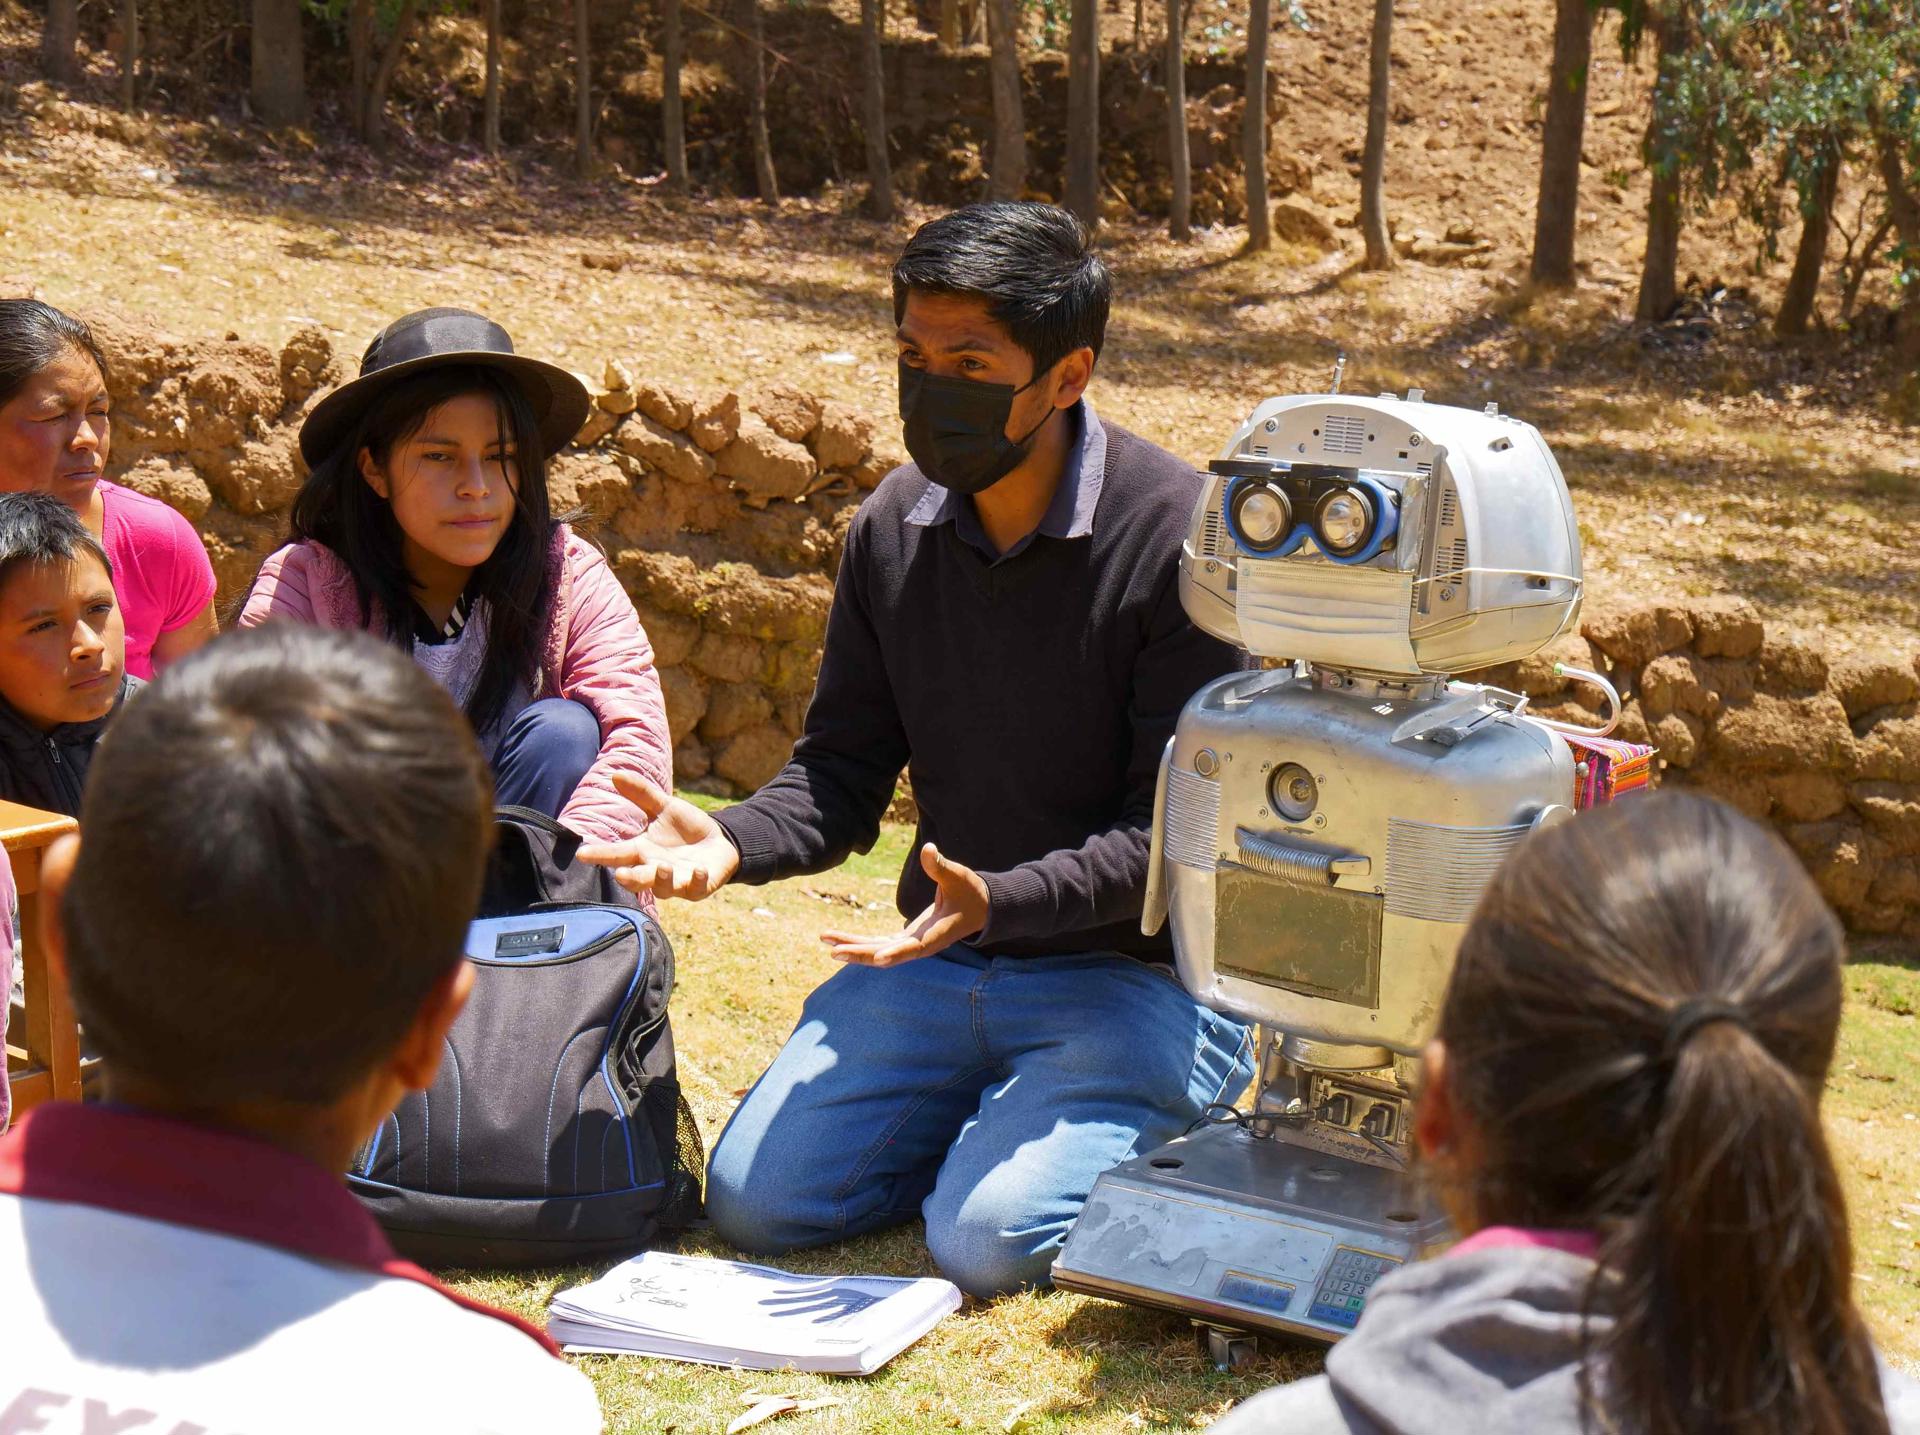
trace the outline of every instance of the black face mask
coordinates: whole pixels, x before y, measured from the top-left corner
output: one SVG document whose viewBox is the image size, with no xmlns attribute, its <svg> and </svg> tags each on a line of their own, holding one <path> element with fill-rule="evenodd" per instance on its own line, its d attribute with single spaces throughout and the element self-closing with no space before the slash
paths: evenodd
<svg viewBox="0 0 1920 1435">
<path fill-rule="evenodd" d="M 900 411 L 908 453 L 929 480 L 954 492 L 971 495 L 991 487 L 1025 459 L 1035 436 L 1057 410 L 1051 409 L 1021 440 L 1009 440 L 1005 428 L 1016 396 L 1039 381 L 1045 370 L 1021 387 L 962 379 L 940 378 L 902 362 L 899 367 Z"/>
</svg>

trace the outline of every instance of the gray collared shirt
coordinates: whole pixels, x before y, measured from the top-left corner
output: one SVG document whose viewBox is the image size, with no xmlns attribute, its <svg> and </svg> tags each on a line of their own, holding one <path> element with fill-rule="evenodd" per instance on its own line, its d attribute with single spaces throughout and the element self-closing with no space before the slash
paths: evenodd
<svg viewBox="0 0 1920 1435">
<path fill-rule="evenodd" d="M 1067 414 L 1078 427 L 1078 441 L 1069 448 L 1066 464 L 1050 504 L 1036 528 L 1002 553 L 997 551 L 982 527 L 972 498 L 926 480 L 926 490 L 906 518 L 906 522 L 927 528 L 952 520 L 958 535 L 994 564 L 1004 562 L 1024 551 L 1038 534 L 1067 540 L 1092 534 L 1094 515 L 1105 479 L 1106 435 L 1091 403 L 1083 397 Z"/>
</svg>

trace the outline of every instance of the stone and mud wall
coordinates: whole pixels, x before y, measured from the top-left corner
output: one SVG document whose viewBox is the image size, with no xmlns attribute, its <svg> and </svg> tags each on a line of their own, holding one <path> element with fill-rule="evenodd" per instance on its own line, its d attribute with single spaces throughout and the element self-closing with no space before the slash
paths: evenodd
<svg viewBox="0 0 1920 1435">
<path fill-rule="evenodd" d="M 1580 630 L 1526 661 L 1491 669 L 1483 678 L 1528 694 L 1537 713 L 1592 725 L 1606 705 L 1599 693 L 1554 671 L 1555 662 L 1601 671 L 1620 689 L 1625 708 L 1615 736 L 1657 746 L 1662 760 L 1661 784 L 1699 788 L 1774 826 L 1812 872 L 1825 896 L 1854 934 L 1920 941 L 1920 650 L 1854 653 L 1830 659 L 1821 633 L 1768 621 L 1744 598 L 1594 602 L 1583 615 Z"/>
<path fill-rule="evenodd" d="M 799 731 L 818 666 L 834 575 L 848 525 L 861 499 L 901 457 L 892 425 L 791 388 L 704 394 L 641 381 L 615 359 L 588 381 L 596 406 L 577 443 L 550 465 L 555 510 L 584 509 L 577 526 L 607 552 L 656 647 L 681 782 L 722 794 L 749 792 L 779 769 Z M 1699 787 L 1774 825 L 1812 871 L 1828 899 L 1856 934 L 1920 941 L 1920 657 L 1912 649 L 1829 658 L 1821 634 L 1770 623 L 1741 598 L 1610 601 L 1592 599 L 1578 632 L 1531 659 L 1492 670 L 1487 678 L 1528 694 L 1539 712 L 1592 723 L 1602 699 L 1552 670 L 1556 660 L 1607 672 L 1626 700 L 1618 735 L 1658 745 L 1665 782 Z M 183 342 L 108 316 L 94 316 L 115 404 L 112 476 L 185 512 L 208 544 L 225 606 L 243 594 L 261 560 L 285 538 L 288 507 L 304 475 L 294 439 L 303 413 L 344 371 L 324 333 L 305 329 L 278 352 L 239 340 Z"/>
<path fill-rule="evenodd" d="M 656 650 L 681 782 L 724 794 L 750 792 L 782 766 L 800 729 L 815 676 L 844 533 L 861 498 L 901 459 L 896 441 L 850 407 L 781 387 L 746 393 L 699 393 L 637 382 L 617 359 L 597 378 L 581 375 L 597 398 L 579 443 L 550 462 L 549 485 L 555 512 L 581 511 L 575 526 L 604 550 L 632 596 Z M 287 537 L 289 507 L 305 474 L 295 443 L 300 420 L 345 371 L 321 330 L 301 330 L 279 353 L 239 340 L 187 343 L 108 317 L 90 316 L 107 362 L 114 410 L 111 478 L 178 508 L 196 525 L 213 561 L 223 614 L 247 589 L 261 561 Z"/>
</svg>

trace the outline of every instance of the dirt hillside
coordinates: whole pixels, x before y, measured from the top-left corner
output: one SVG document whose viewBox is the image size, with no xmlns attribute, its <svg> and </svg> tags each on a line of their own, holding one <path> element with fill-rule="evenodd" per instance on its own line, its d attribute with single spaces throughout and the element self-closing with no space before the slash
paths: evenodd
<svg viewBox="0 0 1920 1435">
<path fill-rule="evenodd" d="M 1499 403 L 1542 427 L 1574 485 L 1596 589 L 1625 595 L 1743 593 L 1780 620 L 1824 629 L 1835 648 L 1911 646 L 1920 616 L 1920 455 L 1910 423 L 1912 383 L 1868 325 L 1782 345 L 1764 328 L 1785 264 L 1750 267 L 1754 238 L 1728 213 L 1689 222 L 1681 270 L 1744 285 L 1683 348 L 1650 349 L 1630 323 L 1646 182 L 1635 159 L 1648 77 L 1620 60 L 1609 20 L 1597 36 L 1580 233 L 1583 286 L 1569 297 L 1525 292 L 1551 0 L 1402 0 L 1396 60 L 1389 207 L 1413 257 L 1390 275 L 1359 274 L 1352 219 L 1364 73 L 1363 7 L 1308 4 L 1311 31 L 1281 23 L 1273 35 L 1280 249 L 1241 258 L 1242 230 L 1218 224 L 1181 247 L 1118 204 L 1102 235 L 1119 289 L 1095 395 L 1105 415 L 1201 462 L 1261 396 L 1325 386 L 1344 352 L 1349 388 L 1421 387 L 1437 402 Z M 325 130 L 270 135 L 236 118 L 124 117 L 104 105 L 112 74 L 104 58 L 74 94 L 56 94 L 34 76 L 30 16 L 0 11 L 1 279 L 76 308 L 116 310 L 192 339 L 237 335 L 277 351 L 300 328 L 317 324 L 349 361 L 382 322 L 416 306 L 459 302 L 498 315 L 525 348 L 595 375 L 610 356 L 663 383 L 709 393 L 786 382 L 855 407 L 888 430 L 895 398 L 886 263 L 931 207 L 909 203 L 891 226 L 857 219 L 858 185 L 832 183 L 775 209 L 726 198 L 672 199 L 621 171 L 581 188 L 526 151 L 492 165 L 468 146 L 410 141 L 383 163 Z M 1237 61 L 1241 43 L 1223 6 L 1195 16 L 1191 65 Z M 1124 50 L 1132 15 L 1107 10 L 1107 36 Z M 1151 141 L 1109 123 L 1108 147 Z M 931 48 L 896 21 L 896 49 Z"/>
</svg>

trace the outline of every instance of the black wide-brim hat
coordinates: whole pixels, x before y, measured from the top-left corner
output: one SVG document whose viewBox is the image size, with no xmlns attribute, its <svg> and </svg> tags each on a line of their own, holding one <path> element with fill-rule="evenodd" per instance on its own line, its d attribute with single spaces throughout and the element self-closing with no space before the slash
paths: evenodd
<svg viewBox="0 0 1920 1435">
<path fill-rule="evenodd" d="M 564 368 L 516 354 L 510 337 L 501 326 L 472 311 L 442 307 L 416 311 L 394 321 L 373 338 L 363 356 L 358 377 L 331 392 L 311 409 L 300 430 L 299 449 L 309 467 L 316 466 L 346 440 L 369 407 L 395 384 L 423 370 L 444 364 L 491 368 L 510 380 L 524 395 L 534 415 L 547 455 L 557 453 L 576 437 L 589 414 L 592 398 L 580 380 Z"/>
</svg>

